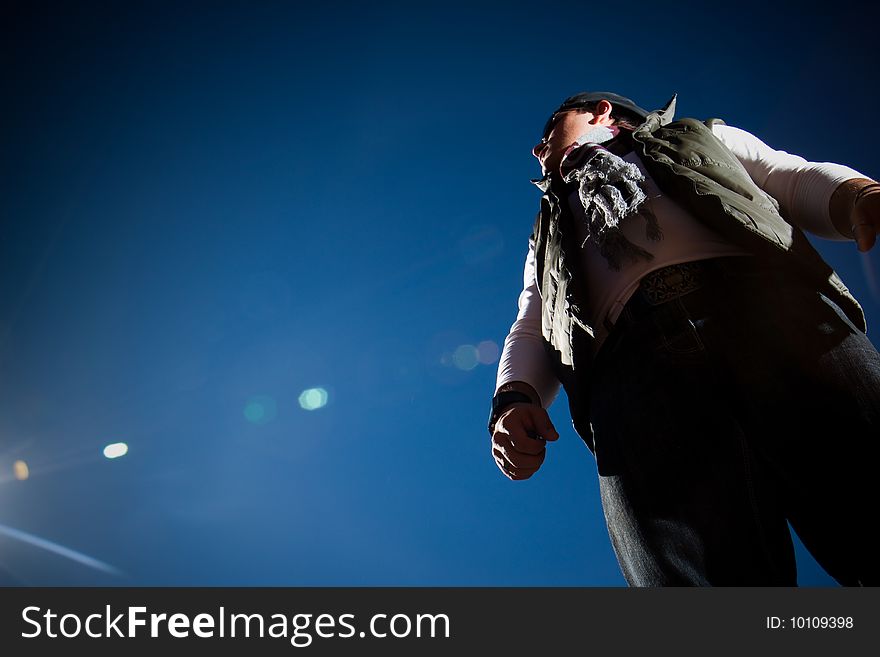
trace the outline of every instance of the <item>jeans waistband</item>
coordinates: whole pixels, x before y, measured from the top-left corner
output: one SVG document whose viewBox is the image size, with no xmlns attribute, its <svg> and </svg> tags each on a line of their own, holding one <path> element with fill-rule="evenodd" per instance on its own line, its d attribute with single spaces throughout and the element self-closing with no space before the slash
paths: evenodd
<svg viewBox="0 0 880 657">
<path fill-rule="evenodd" d="M 685 297 L 695 300 L 703 296 L 711 298 L 721 293 L 728 284 L 737 281 L 736 286 L 748 285 L 749 279 L 756 284 L 766 283 L 768 279 L 780 275 L 791 276 L 790 269 L 777 263 L 753 256 L 727 256 L 688 262 L 667 266 L 649 273 L 642 278 L 637 290 L 627 303 L 618 321 L 628 319 L 632 320 L 658 309 L 671 301 Z"/>
</svg>

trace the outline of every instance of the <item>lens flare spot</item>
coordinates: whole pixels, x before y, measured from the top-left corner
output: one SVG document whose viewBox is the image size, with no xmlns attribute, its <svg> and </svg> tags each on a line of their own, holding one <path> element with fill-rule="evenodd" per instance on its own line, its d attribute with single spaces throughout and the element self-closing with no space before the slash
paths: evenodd
<svg viewBox="0 0 880 657">
<path fill-rule="evenodd" d="M 465 370 L 472 370 L 478 365 L 479 361 L 477 348 L 469 344 L 458 346 L 453 354 L 452 359 L 453 363 L 458 369 Z"/>
<path fill-rule="evenodd" d="M 478 359 L 481 364 L 490 365 L 498 361 L 500 351 L 499 346 L 494 341 L 486 340 L 481 342 L 477 345 Z"/>
<path fill-rule="evenodd" d="M 325 388 L 311 388 L 302 392 L 299 397 L 299 405 L 305 410 L 316 410 L 325 406 L 328 400 L 328 394 Z"/>
<path fill-rule="evenodd" d="M 277 403 L 274 398 L 266 396 L 256 396 L 249 399 L 246 404 L 243 412 L 246 419 L 253 424 L 262 425 L 272 421 L 277 415 Z"/>
<path fill-rule="evenodd" d="M 104 456 L 109 459 L 113 459 L 121 457 L 128 453 L 128 447 L 126 443 L 121 442 L 117 443 L 108 444 L 103 451 Z"/>
<path fill-rule="evenodd" d="M 22 481 L 29 479 L 29 468 L 26 462 L 22 460 L 16 460 L 13 465 L 13 469 L 14 475 L 17 480 Z"/>
</svg>

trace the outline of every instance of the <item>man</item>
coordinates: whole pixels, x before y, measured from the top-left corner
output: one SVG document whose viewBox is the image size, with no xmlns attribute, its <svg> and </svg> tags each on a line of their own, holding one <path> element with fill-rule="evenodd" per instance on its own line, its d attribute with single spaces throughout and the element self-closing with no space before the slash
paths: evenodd
<svg viewBox="0 0 880 657">
<path fill-rule="evenodd" d="M 673 120 L 675 97 L 661 110 L 649 113 L 622 95 L 595 91 L 570 97 L 551 116 L 534 151 L 545 178 L 535 182 L 544 193 L 529 245 L 518 315 L 504 344 L 490 419 L 492 453 L 499 468 L 512 480 L 527 479 L 544 463 L 547 442 L 559 438 L 546 412 L 561 384 L 566 390 L 574 427 L 596 456 L 604 514 L 617 558 L 629 585 L 797 585 L 789 521 L 818 562 L 842 585 L 880 585 L 880 574 L 871 541 L 878 497 L 874 482 L 880 454 L 880 356 L 866 337 L 863 311 L 837 276 L 806 240 L 803 229 L 831 239 L 854 239 L 862 252 L 872 248 L 880 223 L 880 184 L 845 166 L 814 162 L 772 149 L 752 135 L 717 121 Z"/>
</svg>

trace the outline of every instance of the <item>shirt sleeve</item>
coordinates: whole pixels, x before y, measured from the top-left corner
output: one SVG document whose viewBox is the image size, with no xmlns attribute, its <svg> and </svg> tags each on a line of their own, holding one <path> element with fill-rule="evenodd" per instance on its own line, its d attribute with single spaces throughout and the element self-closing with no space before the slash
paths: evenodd
<svg viewBox="0 0 880 657">
<path fill-rule="evenodd" d="M 832 194 L 842 182 L 850 179 L 868 177 L 851 168 L 843 165 L 821 162 L 811 162 L 802 157 L 772 148 L 747 131 L 731 126 L 716 124 L 712 126 L 713 134 L 735 154 L 756 184 L 779 202 L 782 214 L 791 223 L 818 236 L 834 240 L 845 240 L 849 239 L 838 232 L 831 221 L 829 206 Z"/>
<path fill-rule="evenodd" d="M 531 242 L 525 263 L 523 279 L 523 289 L 518 298 L 518 314 L 505 340 L 499 363 L 496 381 L 496 390 L 506 383 L 513 381 L 522 381 L 532 386 L 538 394 L 543 407 L 548 409 L 559 392 L 560 384 L 552 370 L 551 364 L 544 347 L 541 328 L 541 300 L 536 280 L 535 254 Z"/>
</svg>

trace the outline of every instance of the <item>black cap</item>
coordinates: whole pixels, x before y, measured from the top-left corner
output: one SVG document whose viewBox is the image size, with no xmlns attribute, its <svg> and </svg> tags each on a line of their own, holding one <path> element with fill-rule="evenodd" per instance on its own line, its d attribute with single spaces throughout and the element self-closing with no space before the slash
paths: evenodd
<svg viewBox="0 0 880 657">
<path fill-rule="evenodd" d="M 644 120 L 648 116 L 649 112 L 638 106 L 630 99 L 611 92 L 582 92 L 568 98 L 553 112 L 545 125 L 542 135 L 546 137 L 554 117 L 559 113 L 593 104 L 604 99 L 609 101 L 614 107 L 626 110 Z"/>
</svg>

